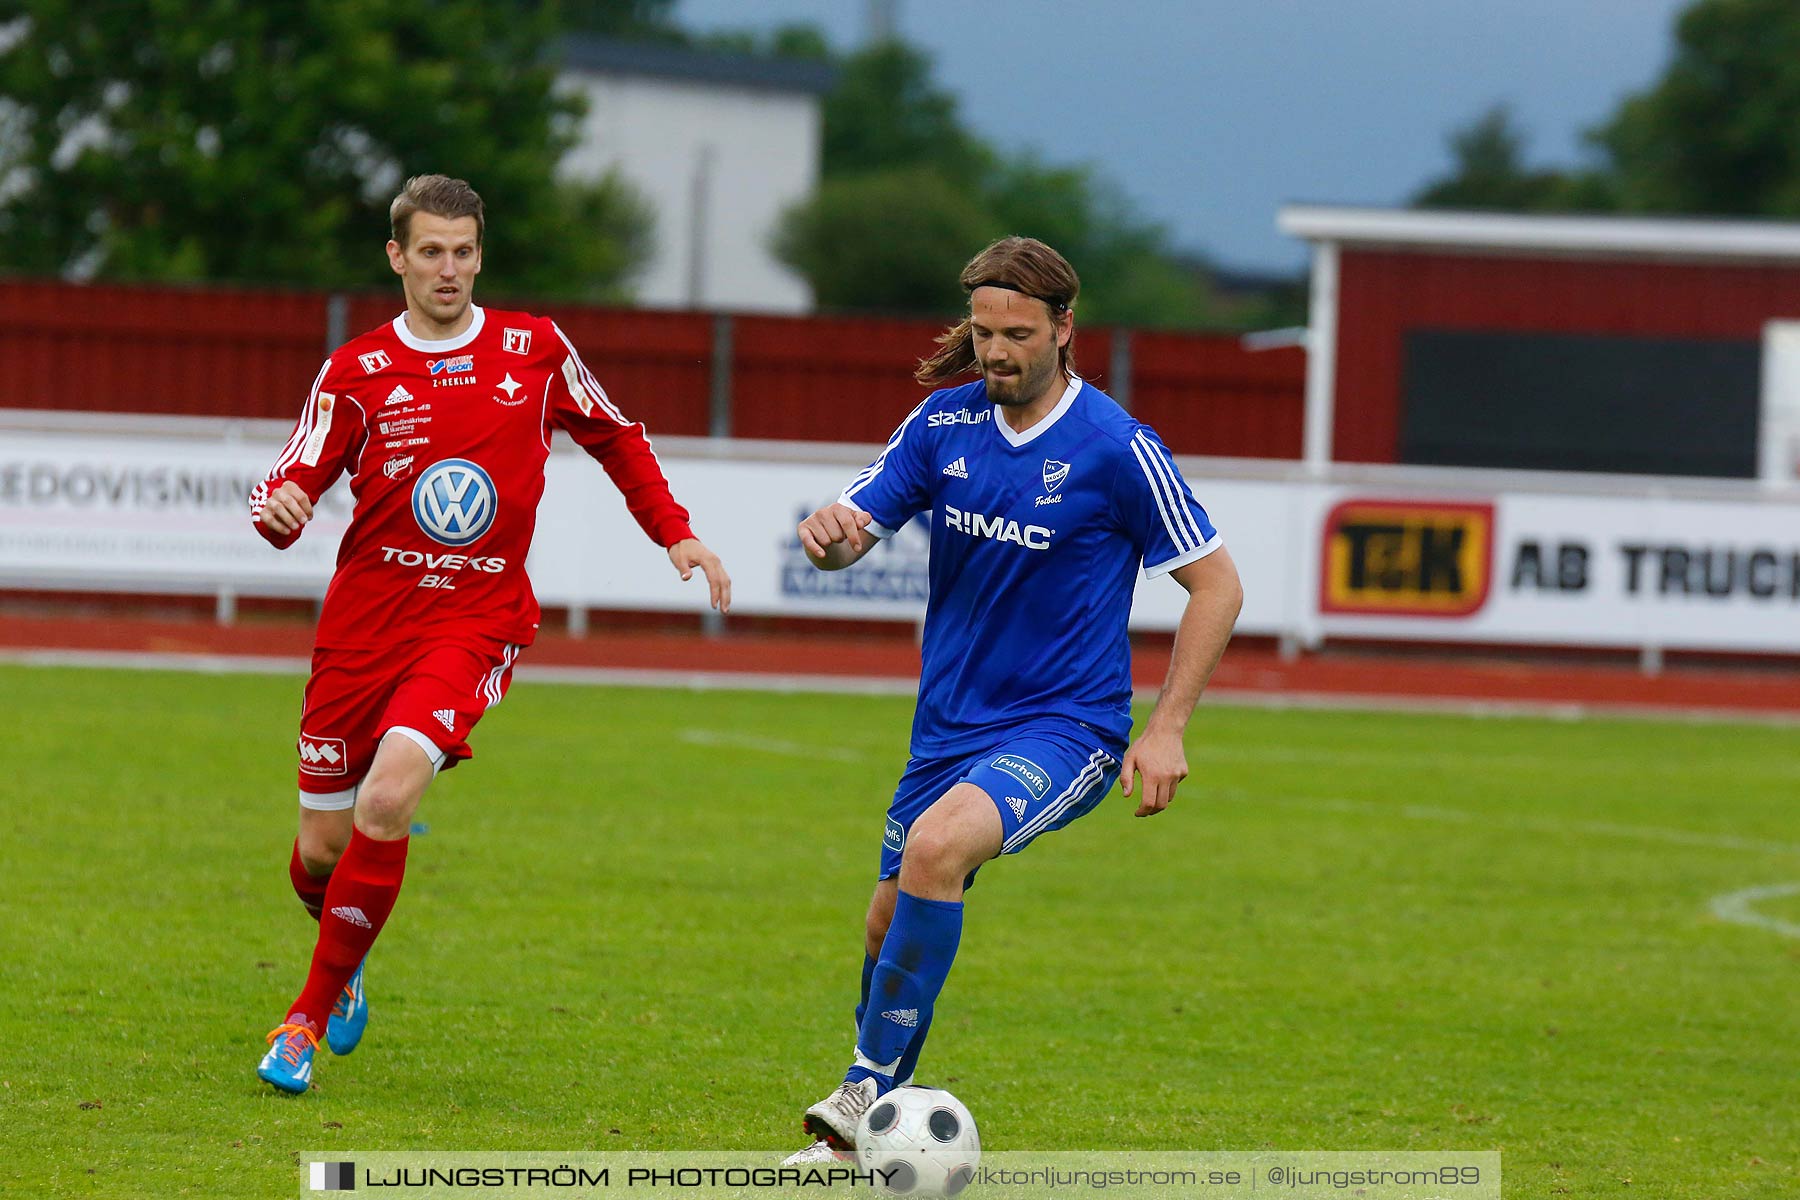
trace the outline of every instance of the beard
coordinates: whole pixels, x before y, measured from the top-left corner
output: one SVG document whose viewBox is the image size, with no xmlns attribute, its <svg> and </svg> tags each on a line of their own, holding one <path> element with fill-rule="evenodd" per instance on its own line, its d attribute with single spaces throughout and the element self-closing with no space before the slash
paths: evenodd
<svg viewBox="0 0 1800 1200">
<path fill-rule="evenodd" d="M 1038 398 L 1051 382 L 1058 366 L 1058 356 L 1054 353 L 1024 366 L 1015 374 L 1000 378 L 984 367 L 983 376 L 987 386 L 987 396 L 990 401 L 1003 407 L 1024 407 Z"/>
</svg>

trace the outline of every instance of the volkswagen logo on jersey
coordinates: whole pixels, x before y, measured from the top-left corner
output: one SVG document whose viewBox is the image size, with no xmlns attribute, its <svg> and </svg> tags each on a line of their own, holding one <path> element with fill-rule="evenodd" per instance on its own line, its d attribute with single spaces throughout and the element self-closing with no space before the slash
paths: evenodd
<svg viewBox="0 0 1800 1200">
<path fill-rule="evenodd" d="M 412 505 L 416 521 L 423 532 L 439 543 L 451 546 L 468 545 L 483 536 L 492 525 L 497 511 L 497 494 L 491 479 L 479 465 L 464 459 L 447 459 L 434 464 L 420 476 L 413 490 Z"/>
</svg>

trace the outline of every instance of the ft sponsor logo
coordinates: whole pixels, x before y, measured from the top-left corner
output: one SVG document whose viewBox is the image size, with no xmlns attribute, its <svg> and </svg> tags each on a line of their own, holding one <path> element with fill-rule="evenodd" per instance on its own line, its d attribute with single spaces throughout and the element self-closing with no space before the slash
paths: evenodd
<svg viewBox="0 0 1800 1200">
<path fill-rule="evenodd" d="M 1486 602 L 1491 584 L 1494 532 L 1494 505 L 1353 499 L 1338 504 L 1327 515 L 1323 532 L 1320 605 L 1323 612 L 1336 614 L 1465 617 L 1477 612 Z"/>
</svg>

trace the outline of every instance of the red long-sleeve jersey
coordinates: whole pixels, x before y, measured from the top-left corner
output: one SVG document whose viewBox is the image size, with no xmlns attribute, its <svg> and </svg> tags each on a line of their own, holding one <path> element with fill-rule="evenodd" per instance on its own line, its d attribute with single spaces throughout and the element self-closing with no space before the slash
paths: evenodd
<svg viewBox="0 0 1800 1200">
<path fill-rule="evenodd" d="M 401 316 L 349 342 L 330 356 L 315 380 L 296 428 L 265 479 L 250 494 L 256 531 L 279 549 L 290 545 L 300 534 L 276 535 L 260 519 L 269 494 L 287 480 L 297 483 L 314 503 L 346 471 L 355 503 L 322 611 L 316 643 L 323 648 L 376 648 L 451 629 L 523 645 L 532 642 L 540 614 L 524 565 L 533 535 L 552 428 L 563 429 L 605 468 L 645 533 L 665 548 L 692 535 L 686 510 L 675 502 L 641 424 L 629 421 L 609 399 L 555 323 L 547 318 L 473 307 L 470 328 L 453 339 L 430 342 L 414 337 Z"/>
</svg>

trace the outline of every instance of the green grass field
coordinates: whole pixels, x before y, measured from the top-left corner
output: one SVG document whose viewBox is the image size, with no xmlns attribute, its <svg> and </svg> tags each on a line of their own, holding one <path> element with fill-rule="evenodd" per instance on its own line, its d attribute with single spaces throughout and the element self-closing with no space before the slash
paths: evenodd
<svg viewBox="0 0 1800 1200">
<path fill-rule="evenodd" d="M 477 732 L 477 760 L 441 779 L 424 803 L 400 903 L 370 962 L 373 1023 L 353 1058 L 320 1057 L 311 1095 L 282 1099 L 253 1078 L 264 1037 L 303 977 L 314 930 L 287 888 L 298 678 L 0 667 L 0 725 L 9 735 L 0 789 L 0 1193 L 23 1196 L 294 1196 L 297 1150 L 785 1149 L 797 1145 L 798 1111 L 834 1085 L 849 1048 L 861 926 L 887 799 L 903 760 L 911 703 L 895 699 L 660 692 L 521 683 Z M 1768 1197 L 1800 1195 L 1800 940 L 1713 916 L 1714 896 L 1800 881 L 1800 761 L 1792 728 L 1263 711 L 1204 706 L 1188 738 L 1194 774 L 1169 814 L 1140 822 L 1116 794 L 1089 818 L 984 871 L 921 1074 L 967 1101 L 990 1149 L 1499 1149 L 1509 1196 Z M 1759 903 L 1767 918 L 1800 925 L 1800 896 Z"/>
</svg>

